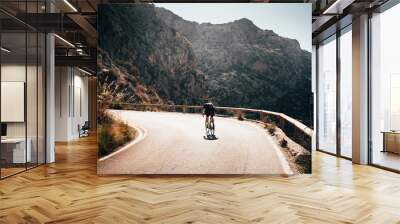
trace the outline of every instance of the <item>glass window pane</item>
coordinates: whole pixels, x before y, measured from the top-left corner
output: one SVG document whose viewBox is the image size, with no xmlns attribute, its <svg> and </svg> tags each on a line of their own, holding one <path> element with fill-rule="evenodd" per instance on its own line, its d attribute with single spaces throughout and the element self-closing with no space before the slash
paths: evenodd
<svg viewBox="0 0 400 224">
<path fill-rule="evenodd" d="M 8 176 L 45 162 L 45 61 L 45 35 L 27 26 L 22 22 L 12 18 L 0 11 L 0 17 L 8 22 L 6 23 L 0 23 L 0 32 L 1 56 L 0 60 L 1 70 L 1 84 L 0 88 L 2 93 L 0 111 L 1 109 L 2 139 L 0 146 L 0 168 L 1 178 Z M 41 13 L 45 12 L 45 0 L 36 1 L 11 1 L 5 2 L 1 1 L 0 6 L 10 12 L 23 16 L 23 13 Z M 29 20 L 32 20 L 37 17 L 33 17 Z"/>
<path fill-rule="evenodd" d="M 341 155 L 347 157 L 352 158 L 352 34 L 351 30 L 341 35 L 340 40 L 340 104 L 341 136 Z"/>
<path fill-rule="evenodd" d="M 318 146 L 320 150 L 326 151 L 332 153 L 336 153 L 336 41 L 334 36 L 332 40 L 326 43 L 319 46 L 318 51 L 318 89 L 319 87 L 318 95 L 319 93 L 318 100 L 318 113 L 319 118 L 318 123 Z"/>
<path fill-rule="evenodd" d="M 3 127 L 1 145 L 2 177 L 8 176 L 24 170 L 26 165 L 26 161 L 30 159 L 30 151 L 25 150 L 27 146 L 26 141 L 25 102 L 26 80 L 27 69 L 26 64 L 26 32 L 20 33 L 1 33 L 1 44 L 4 50 L 0 51 L 2 55 L 1 60 L 1 122 Z"/>
<path fill-rule="evenodd" d="M 371 127 L 372 139 L 372 163 L 393 169 L 400 170 L 400 113 L 399 109 L 400 89 L 400 64 L 398 58 L 400 50 L 400 34 L 396 28 L 400 19 L 400 5 L 397 5 L 392 8 L 380 14 L 374 15 L 372 19 L 372 57 L 371 92 L 371 117 L 372 123 Z"/>
<path fill-rule="evenodd" d="M 37 165 L 37 156 L 38 158 L 37 150 L 38 146 L 37 142 L 38 122 L 37 115 L 38 117 L 37 109 L 38 87 L 37 89 L 38 79 L 38 55 L 37 57 L 38 51 L 37 47 L 38 45 L 38 36 L 36 32 L 30 32 L 26 34 L 28 39 L 27 44 L 28 44 L 27 67 L 27 83 L 26 81 L 27 89 L 26 99 L 27 107 L 27 134 L 28 150 L 30 150 L 28 164 L 27 163 L 28 168 L 33 167 Z"/>
<path fill-rule="evenodd" d="M 38 37 L 39 38 L 38 47 L 38 60 L 39 58 L 38 67 L 38 80 L 37 78 L 38 84 L 38 144 L 38 164 L 42 164 L 45 163 L 45 61 L 46 57 L 45 48 L 45 34 L 40 33 Z"/>
</svg>

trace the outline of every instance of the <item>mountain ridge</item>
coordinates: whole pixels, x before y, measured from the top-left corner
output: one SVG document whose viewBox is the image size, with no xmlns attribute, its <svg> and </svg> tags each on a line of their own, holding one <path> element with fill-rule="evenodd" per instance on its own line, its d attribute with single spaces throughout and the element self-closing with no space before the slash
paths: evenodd
<svg viewBox="0 0 400 224">
<path fill-rule="evenodd" d="M 187 21 L 170 11 L 150 4 L 142 4 L 128 7 L 119 5 L 113 6 L 100 14 L 99 21 L 106 22 L 99 27 L 107 26 L 110 30 L 99 32 L 99 47 L 110 55 L 114 62 L 139 80 L 143 86 L 150 86 L 164 101 L 176 104 L 201 104 L 205 97 L 211 98 L 218 105 L 223 106 L 244 107 L 282 112 L 297 119 L 310 126 L 312 121 L 311 117 L 311 54 L 301 48 L 297 40 L 279 36 L 271 30 L 263 30 L 256 26 L 251 20 L 244 18 L 223 24 L 199 23 L 191 21 Z M 124 36 L 123 32 L 130 32 L 129 36 Z"/>
</svg>

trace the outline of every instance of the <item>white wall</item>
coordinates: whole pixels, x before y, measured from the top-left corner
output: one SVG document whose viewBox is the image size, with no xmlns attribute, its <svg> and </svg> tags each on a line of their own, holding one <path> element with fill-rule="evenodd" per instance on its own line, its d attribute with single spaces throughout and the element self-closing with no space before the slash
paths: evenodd
<svg viewBox="0 0 400 224">
<path fill-rule="evenodd" d="M 70 67 L 56 67 L 56 76 L 55 107 L 55 141 L 68 141 L 79 138 L 78 125 L 83 125 L 85 121 L 88 121 L 88 78 L 81 72 L 78 69 Z"/>
<path fill-rule="evenodd" d="M 69 90 L 70 79 L 69 74 L 69 68 L 65 67 L 56 67 L 55 70 L 55 141 L 68 141 L 69 126 L 68 122 L 69 114 Z"/>
<path fill-rule="evenodd" d="M 36 77 L 36 66 L 31 66 L 25 67 L 25 64 L 3 64 L 1 67 L 1 81 L 6 82 L 22 82 L 26 83 L 25 77 L 27 70 L 28 74 L 27 101 L 28 137 L 31 132 L 36 134 L 36 122 L 37 118 L 36 109 L 37 106 L 41 107 L 42 105 L 37 105 L 37 95 L 36 90 L 37 80 L 31 77 Z M 8 128 L 7 133 L 9 137 L 25 137 L 25 122 L 8 122 Z M 2 110 L 6 110 L 9 108 L 2 108 Z"/>
<path fill-rule="evenodd" d="M 88 78 L 81 75 L 83 74 L 77 70 L 75 70 L 74 80 L 73 84 L 74 88 L 73 96 L 74 102 L 73 114 L 71 122 L 72 122 L 72 127 L 71 133 L 75 138 L 80 136 L 79 135 L 77 125 L 83 125 L 85 121 L 88 121 Z M 77 76 L 77 71 L 79 72 Z"/>
<path fill-rule="evenodd" d="M 24 65 L 14 64 L 6 64 L 1 66 L 1 81 L 12 81 L 25 82 L 25 78 L 26 70 L 25 63 Z M 7 123 L 7 137 L 25 137 L 25 123 L 23 122 L 15 122 L 11 123 Z M 0 108 L 3 110 L 7 110 L 7 108 Z"/>
</svg>

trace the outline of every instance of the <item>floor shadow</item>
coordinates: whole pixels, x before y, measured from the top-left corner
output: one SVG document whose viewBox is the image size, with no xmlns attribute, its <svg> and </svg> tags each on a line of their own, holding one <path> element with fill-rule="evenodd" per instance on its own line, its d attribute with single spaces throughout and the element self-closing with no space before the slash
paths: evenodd
<svg viewBox="0 0 400 224">
<path fill-rule="evenodd" d="M 209 135 L 208 136 L 204 136 L 202 137 L 206 140 L 217 140 L 218 138 L 214 135 Z"/>
</svg>

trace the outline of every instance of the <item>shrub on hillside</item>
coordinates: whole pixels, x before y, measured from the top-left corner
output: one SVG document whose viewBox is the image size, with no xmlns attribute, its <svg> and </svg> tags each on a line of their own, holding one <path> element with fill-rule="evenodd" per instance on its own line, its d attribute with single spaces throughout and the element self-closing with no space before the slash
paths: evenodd
<svg viewBox="0 0 400 224">
<path fill-rule="evenodd" d="M 310 174 L 312 171 L 312 164 L 311 155 L 309 154 L 301 154 L 297 156 L 295 162 L 302 168 L 301 172 L 303 173 Z"/>
<path fill-rule="evenodd" d="M 287 148 L 288 147 L 288 143 L 286 139 L 284 138 L 280 140 L 280 146 L 283 148 Z"/>
<path fill-rule="evenodd" d="M 111 103 L 108 109 L 113 109 L 118 110 L 123 109 L 122 105 L 119 103 L 113 103 L 115 102 Z"/>
<path fill-rule="evenodd" d="M 266 124 L 266 128 L 268 129 L 269 135 L 270 133 L 273 137 L 275 135 L 276 127 L 276 125 L 272 123 L 268 124 Z"/>
<path fill-rule="evenodd" d="M 99 158 L 107 155 L 113 152 L 118 148 L 133 140 L 135 134 L 135 130 L 127 125 L 127 124 L 119 120 L 111 118 L 109 115 L 107 118 L 103 118 L 103 122 L 98 128 L 98 136 Z"/>
</svg>

